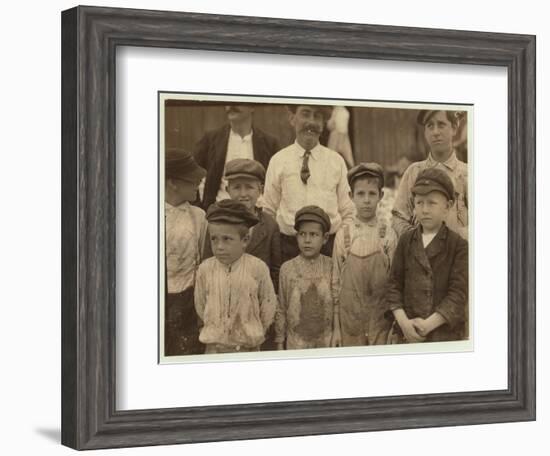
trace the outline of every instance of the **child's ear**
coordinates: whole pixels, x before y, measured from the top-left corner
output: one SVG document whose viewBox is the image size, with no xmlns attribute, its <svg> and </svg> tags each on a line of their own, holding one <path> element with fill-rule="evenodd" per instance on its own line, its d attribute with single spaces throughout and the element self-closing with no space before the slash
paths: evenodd
<svg viewBox="0 0 550 456">
<path fill-rule="evenodd" d="M 246 244 L 247 246 L 250 241 L 250 234 L 248 233 L 246 234 L 242 237 L 242 242 Z"/>
<path fill-rule="evenodd" d="M 323 235 L 323 245 L 325 245 L 328 241 L 330 236 L 328 232 L 325 232 Z"/>
</svg>

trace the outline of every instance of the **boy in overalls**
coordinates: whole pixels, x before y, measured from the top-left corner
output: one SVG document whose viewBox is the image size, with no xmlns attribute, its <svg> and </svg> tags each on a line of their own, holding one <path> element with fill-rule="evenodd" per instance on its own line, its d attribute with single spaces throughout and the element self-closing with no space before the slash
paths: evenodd
<svg viewBox="0 0 550 456">
<path fill-rule="evenodd" d="M 394 231 L 377 220 L 377 207 L 383 196 L 384 175 L 382 167 L 375 163 L 361 163 L 348 171 L 348 179 L 351 189 L 351 196 L 356 208 L 356 217 L 352 224 L 343 225 L 336 235 L 333 256 L 333 273 L 332 288 L 335 305 L 333 338 L 331 342 L 331 346 L 356 346 L 380 344 L 385 342 L 384 334 L 389 330 L 389 324 L 384 318 L 383 296 L 389 275 L 391 256 L 396 244 Z"/>
</svg>

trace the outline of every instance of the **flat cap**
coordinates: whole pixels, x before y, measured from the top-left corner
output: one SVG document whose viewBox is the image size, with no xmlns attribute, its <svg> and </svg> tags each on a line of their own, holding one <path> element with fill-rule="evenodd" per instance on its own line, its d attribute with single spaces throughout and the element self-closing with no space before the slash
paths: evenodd
<svg viewBox="0 0 550 456">
<path fill-rule="evenodd" d="M 225 178 L 229 180 L 237 178 L 254 178 L 263 183 L 265 179 L 265 169 L 263 165 L 257 161 L 249 159 L 239 158 L 229 161 L 226 165 L 225 174 Z"/>
<path fill-rule="evenodd" d="M 246 206 L 239 202 L 229 199 L 225 199 L 212 204 L 209 207 L 206 214 L 206 218 L 209 223 L 243 224 L 250 228 L 258 223 L 259 221 L 258 217 L 247 209 Z"/>
<path fill-rule="evenodd" d="M 384 173 L 383 168 L 379 164 L 372 162 L 368 163 L 361 163 L 355 166 L 348 171 L 347 176 L 348 181 L 351 186 L 354 180 L 364 176 L 370 176 L 379 178 L 381 182 L 381 186 L 384 187 Z"/>
<path fill-rule="evenodd" d="M 411 191 L 414 194 L 424 195 L 433 191 L 437 191 L 446 195 L 449 200 L 455 200 L 455 194 L 453 182 L 446 172 L 437 168 L 428 168 L 421 171 L 418 175 Z"/>
<path fill-rule="evenodd" d="M 324 232 L 329 232 L 331 227 L 331 223 L 329 217 L 323 209 L 317 206 L 312 205 L 306 206 L 297 211 L 295 218 L 294 228 L 298 231 L 299 224 L 302 222 L 307 221 L 320 223 L 323 227 Z"/>
<path fill-rule="evenodd" d="M 165 178 L 170 178 L 184 180 L 193 182 L 197 182 L 206 176 L 206 170 L 198 165 L 191 154 L 183 149 L 175 148 L 167 148 L 165 156 Z"/>
</svg>

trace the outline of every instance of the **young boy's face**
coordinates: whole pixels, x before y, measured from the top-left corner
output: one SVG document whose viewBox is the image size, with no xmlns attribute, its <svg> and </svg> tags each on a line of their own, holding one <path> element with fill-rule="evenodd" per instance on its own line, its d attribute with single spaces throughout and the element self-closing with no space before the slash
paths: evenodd
<svg viewBox="0 0 550 456">
<path fill-rule="evenodd" d="M 190 202 L 196 200 L 196 193 L 199 182 L 194 181 L 190 181 L 179 179 L 175 179 L 171 178 L 166 180 L 166 198 L 172 205 L 176 206 L 188 201 Z"/>
<path fill-rule="evenodd" d="M 367 222 L 373 219 L 376 215 L 377 207 L 384 193 L 379 188 L 377 178 L 359 178 L 353 183 L 352 200 L 354 202 L 356 209 L 358 218 L 362 221 Z"/>
<path fill-rule="evenodd" d="M 323 233 L 321 223 L 305 221 L 300 224 L 296 235 L 298 246 L 302 256 L 309 259 L 313 259 L 319 256 L 322 246 L 328 241 L 328 233 Z"/>
<path fill-rule="evenodd" d="M 261 194 L 262 190 L 262 184 L 258 179 L 242 177 L 228 180 L 227 191 L 231 199 L 243 203 L 249 211 L 253 212 L 255 208 L 257 201 Z"/>
<path fill-rule="evenodd" d="M 415 216 L 422 226 L 424 232 L 432 233 L 438 231 L 442 223 L 446 218 L 449 212 L 451 205 L 451 203 L 443 193 L 436 191 L 434 191 L 424 195 L 414 195 L 414 208 Z"/>
<path fill-rule="evenodd" d="M 238 225 L 218 223 L 210 223 L 208 225 L 212 250 L 215 257 L 222 263 L 227 265 L 231 264 L 240 258 L 245 252 L 249 238 L 247 227 L 243 225 Z"/>
</svg>

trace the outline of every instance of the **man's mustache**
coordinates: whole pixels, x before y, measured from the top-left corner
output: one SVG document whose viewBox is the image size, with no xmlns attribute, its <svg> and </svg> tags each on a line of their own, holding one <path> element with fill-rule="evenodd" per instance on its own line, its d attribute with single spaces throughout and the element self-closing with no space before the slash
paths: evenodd
<svg viewBox="0 0 550 456">
<path fill-rule="evenodd" d="M 317 125 L 305 125 L 301 130 L 301 132 L 313 132 L 319 134 L 321 134 L 322 131 L 321 130 Z"/>
</svg>

